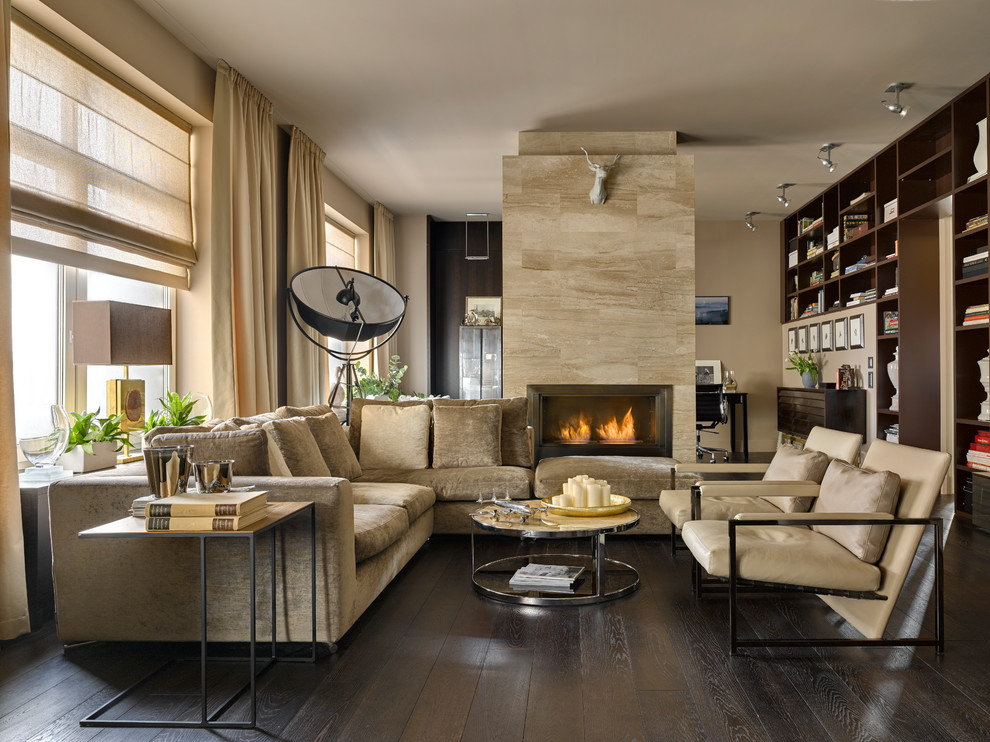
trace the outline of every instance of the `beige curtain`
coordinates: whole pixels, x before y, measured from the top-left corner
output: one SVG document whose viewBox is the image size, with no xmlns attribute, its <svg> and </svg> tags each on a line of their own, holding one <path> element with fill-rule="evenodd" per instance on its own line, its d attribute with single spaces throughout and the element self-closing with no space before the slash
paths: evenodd
<svg viewBox="0 0 990 742">
<path fill-rule="evenodd" d="M 385 206 L 380 203 L 376 202 L 374 206 L 374 233 L 373 238 L 374 274 L 395 287 L 395 249 L 393 215 Z M 375 351 L 374 356 L 375 371 L 380 377 L 384 377 L 388 370 L 388 360 L 395 351 L 396 343 L 394 338 Z"/>
<path fill-rule="evenodd" d="M 321 148 L 299 129 L 293 127 L 289 155 L 288 171 L 287 282 L 300 270 L 326 264 L 325 212 L 323 199 L 322 172 L 325 154 Z M 294 406 L 305 406 L 317 403 L 323 398 L 325 355 L 302 335 L 291 317 L 287 317 L 286 386 L 287 404 Z M 322 337 L 306 328 L 313 338 L 318 340 Z"/>
<path fill-rule="evenodd" d="M 218 64 L 214 107 L 213 230 L 212 280 L 213 286 L 213 367 L 215 415 L 250 415 L 275 409 L 277 398 L 276 358 L 276 226 L 275 222 L 276 134 L 271 102 L 222 59 Z"/>
<path fill-rule="evenodd" d="M 11 277 L 10 204 L 9 150 L 9 40 L 10 0 L 0 0 L 0 61 L 0 154 L 0 211 L 3 215 L 0 227 L 0 286 L 4 287 L 0 301 L 0 640 L 11 639 L 30 630 L 27 601 L 23 539 L 14 428 L 14 407 L 12 361 L 11 306 L 9 289 Z"/>
</svg>

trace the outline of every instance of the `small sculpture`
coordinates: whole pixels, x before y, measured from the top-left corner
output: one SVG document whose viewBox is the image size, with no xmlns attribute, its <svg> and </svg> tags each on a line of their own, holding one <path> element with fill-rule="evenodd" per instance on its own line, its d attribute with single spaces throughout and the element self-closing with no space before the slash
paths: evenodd
<svg viewBox="0 0 990 742">
<path fill-rule="evenodd" d="M 589 165 L 589 169 L 595 173 L 595 180 L 594 185 L 589 193 L 590 199 L 592 204 L 600 205 L 605 203 L 607 196 L 607 192 L 605 188 L 605 182 L 611 169 L 614 168 L 621 157 L 621 154 L 617 154 L 610 165 L 597 164 L 591 161 L 586 149 L 581 147 L 586 156 Z"/>
</svg>

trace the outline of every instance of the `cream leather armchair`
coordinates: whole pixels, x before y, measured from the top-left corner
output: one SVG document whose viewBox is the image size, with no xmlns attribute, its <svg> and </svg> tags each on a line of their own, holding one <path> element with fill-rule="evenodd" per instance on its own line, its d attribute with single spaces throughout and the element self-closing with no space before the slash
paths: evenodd
<svg viewBox="0 0 990 742">
<path fill-rule="evenodd" d="M 683 540 L 695 559 L 695 590 L 699 597 L 712 582 L 701 579 L 700 566 L 724 587 L 727 579 L 730 604 L 730 654 L 744 646 L 805 646 L 922 645 L 935 646 L 940 655 L 945 647 L 942 608 L 941 519 L 930 517 L 949 464 L 949 454 L 874 440 L 863 461 L 863 475 L 894 472 L 900 479 L 893 484 L 894 512 L 868 512 L 871 506 L 857 507 L 869 498 L 857 490 L 838 493 L 849 511 L 767 514 L 739 514 L 729 521 L 697 520 L 684 524 Z M 740 639 L 737 634 L 737 595 L 741 588 L 754 587 L 761 591 L 795 591 L 815 593 L 862 635 L 863 639 Z M 886 627 L 915 557 L 926 525 L 934 530 L 934 590 L 936 629 L 934 638 L 883 638 Z M 890 526 L 885 544 L 875 544 L 878 559 L 857 552 L 845 539 L 848 527 Z M 832 467 L 823 482 L 821 506 L 825 501 L 826 490 L 832 483 Z"/>
<path fill-rule="evenodd" d="M 726 520 L 740 513 L 764 513 L 776 515 L 786 510 L 778 506 L 781 500 L 772 501 L 764 498 L 803 498 L 809 502 L 817 495 L 819 481 L 803 480 L 773 481 L 767 480 L 712 481 L 701 480 L 689 490 L 672 490 L 660 492 L 660 507 L 671 522 L 671 554 L 676 551 L 676 533 L 681 530 L 687 521 L 699 519 Z M 821 452 L 831 459 L 837 459 L 853 463 L 857 461 L 862 444 L 862 435 L 815 426 L 809 433 L 803 450 Z M 703 474 L 761 474 L 767 471 L 770 463 L 755 464 L 686 464 L 684 468 Z"/>
</svg>

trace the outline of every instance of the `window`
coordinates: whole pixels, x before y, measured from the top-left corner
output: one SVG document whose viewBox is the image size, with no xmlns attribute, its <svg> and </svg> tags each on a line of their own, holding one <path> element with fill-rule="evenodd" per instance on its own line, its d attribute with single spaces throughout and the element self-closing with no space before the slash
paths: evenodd
<svg viewBox="0 0 990 742">
<path fill-rule="evenodd" d="M 356 268 L 358 263 L 357 256 L 358 244 L 354 235 L 329 219 L 325 223 L 326 245 L 326 265 L 350 268 Z M 344 363 L 327 353 L 328 365 L 327 370 L 330 387 L 336 381 L 338 372 Z M 339 340 L 327 338 L 326 345 L 333 350 L 341 352 L 368 345 L 367 343 L 349 344 Z M 339 399 L 344 398 L 340 394 Z"/>
</svg>

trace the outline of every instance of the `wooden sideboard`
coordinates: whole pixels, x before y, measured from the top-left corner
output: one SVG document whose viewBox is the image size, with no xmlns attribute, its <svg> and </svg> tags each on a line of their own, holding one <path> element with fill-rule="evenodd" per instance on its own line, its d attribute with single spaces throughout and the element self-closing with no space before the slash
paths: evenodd
<svg viewBox="0 0 990 742">
<path fill-rule="evenodd" d="M 837 430 L 861 434 L 866 439 L 866 394 L 864 389 L 839 390 L 792 387 L 777 387 L 777 428 L 779 432 L 803 438 L 807 436 L 813 426 L 821 426 Z"/>
</svg>

